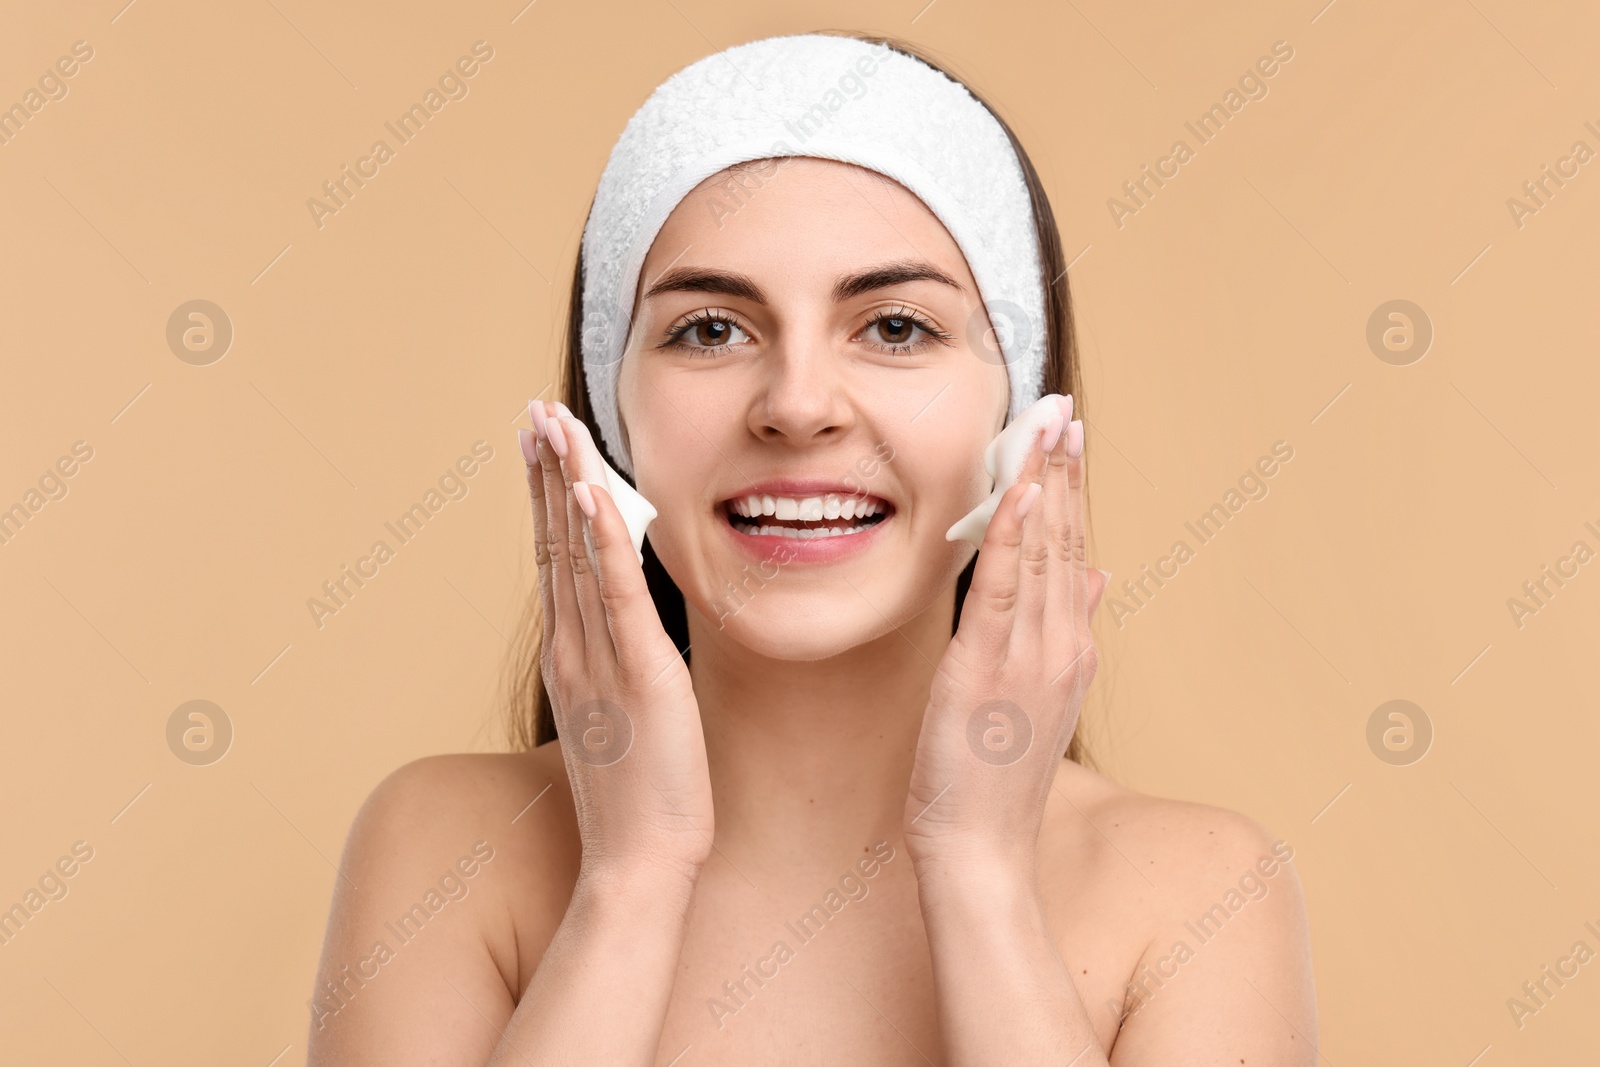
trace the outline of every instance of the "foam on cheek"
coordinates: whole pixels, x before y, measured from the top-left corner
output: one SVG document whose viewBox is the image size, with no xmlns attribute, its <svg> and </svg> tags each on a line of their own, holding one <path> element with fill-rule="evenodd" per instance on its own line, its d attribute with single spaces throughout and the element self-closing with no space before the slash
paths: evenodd
<svg viewBox="0 0 1600 1067">
<path fill-rule="evenodd" d="M 1072 419 L 1072 400 L 1059 394 L 1048 394 L 1020 413 L 987 447 L 984 454 L 984 468 L 995 480 L 994 489 L 988 497 L 947 531 L 946 541 L 966 540 L 981 548 L 987 528 L 1005 492 L 1018 481 L 1031 449 L 1035 448 L 1038 435 L 1059 411 L 1067 422 Z"/>
<path fill-rule="evenodd" d="M 658 510 L 602 458 L 598 461 L 604 469 L 605 484 L 621 512 L 630 534 L 639 562 L 643 563 L 642 544 L 646 528 L 658 515 Z"/>
<path fill-rule="evenodd" d="M 657 509 L 619 474 L 604 458 L 595 446 L 586 426 L 580 420 L 571 420 L 570 425 L 585 437 L 587 447 L 577 451 L 578 479 L 589 482 L 601 482 L 612 497 L 624 519 L 639 562 L 643 563 L 642 546 L 646 528 L 658 515 Z"/>
</svg>

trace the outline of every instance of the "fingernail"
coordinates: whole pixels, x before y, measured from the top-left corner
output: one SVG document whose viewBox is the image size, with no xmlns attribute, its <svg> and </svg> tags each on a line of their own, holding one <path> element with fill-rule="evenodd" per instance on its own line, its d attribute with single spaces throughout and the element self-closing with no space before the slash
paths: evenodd
<svg viewBox="0 0 1600 1067">
<path fill-rule="evenodd" d="M 1096 568 L 1105 578 L 1107 585 L 1109 585 L 1112 575 L 1112 571 Z"/>
<path fill-rule="evenodd" d="M 558 456 L 563 459 L 568 455 L 569 448 L 566 434 L 558 418 L 553 417 L 546 420 L 545 429 L 547 439 Z"/>
<path fill-rule="evenodd" d="M 558 412 L 562 415 L 569 417 L 575 417 L 569 409 L 563 403 L 556 401 L 554 405 Z"/>
<path fill-rule="evenodd" d="M 1067 427 L 1067 452 L 1069 456 L 1076 458 L 1081 456 L 1084 448 L 1084 432 L 1081 420 L 1073 420 Z"/>
<path fill-rule="evenodd" d="M 1063 410 L 1063 418 L 1070 421 L 1074 412 L 1074 397 L 1070 394 L 1066 394 L 1061 402 L 1061 406 Z"/>
<path fill-rule="evenodd" d="M 593 519 L 596 513 L 595 502 L 588 483 L 583 481 L 573 483 L 573 491 L 580 507 L 588 519 Z"/>
<path fill-rule="evenodd" d="M 1033 482 L 1019 500 L 1016 509 L 1016 515 L 1019 520 L 1025 518 L 1042 490 L 1042 483 Z"/>
<path fill-rule="evenodd" d="M 538 464 L 533 433 L 527 429 L 517 428 L 517 434 L 520 448 L 528 466 L 533 466 Z"/>
<path fill-rule="evenodd" d="M 1041 451 L 1048 454 L 1054 449 L 1059 439 L 1065 424 L 1060 415 L 1053 417 L 1040 441 Z"/>
<path fill-rule="evenodd" d="M 529 400 L 529 412 L 535 434 L 539 436 L 544 436 L 544 423 L 546 419 L 543 401 Z"/>
</svg>

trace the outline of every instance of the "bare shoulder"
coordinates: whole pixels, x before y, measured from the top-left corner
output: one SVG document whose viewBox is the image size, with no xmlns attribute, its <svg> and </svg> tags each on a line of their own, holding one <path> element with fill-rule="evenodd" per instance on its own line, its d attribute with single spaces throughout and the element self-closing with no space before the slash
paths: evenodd
<svg viewBox="0 0 1600 1067">
<path fill-rule="evenodd" d="M 529 752 L 505 754 L 489 753 L 435 755 L 415 760 L 395 770 L 378 783 L 359 810 L 352 825 L 350 844 L 386 846 L 404 852 L 433 836 L 475 823 L 509 825 L 536 796 L 524 795 L 531 786 L 541 791 L 548 786 L 565 788 L 566 780 L 559 751 L 553 744 Z"/>
<path fill-rule="evenodd" d="M 1144 794 L 1079 765 L 1063 760 L 1040 841 L 1041 878 L 1070 878 L 1074 869 L 1086 874 L 1089 887 L 1079 903 L 1124 930 L 1128 939 L 1120 956 L 1131 963 L 1116 995 L 1126 1013 L 1115 1039 L 1117 1064 L 1212 1062 L 1226 1052 L 1226 1062 L 1314 1063 L 1317 1026 L 1307 917 L 1301 885 L 1293 863 L 1294 845 L 1246 815 L 1219 807 Z M 1225 1013 L 1231 1027 L 1213 1025 Z"/>
<path fill-rule="evenodd" d="M 548 745 L 527 753 L 440 755 L 413 761 L 388 774 L 370 793 L 352 821 L 339 868 L 314 992 L 310 1002 L 312 1063 L 405 1062 L 447 1029 L 421 1023 L 431 1016 L 474 1017 L 478 1009 L 514 1004 L 530 975 L 527 949 L 546 925 L 552 934 L 565 910 L 576 868 L 578 837 L 559 747 Z"/>
<path fill-rule="evenodd" d="M 373 880 L 386 886 L 409 876 L 420 876 L 472 846 L 493 852 L 500 863 L 496 879 L 485 884 L 487 898 L 507 889 L 522 899 L 537 899 L 547 891 L 565 909 L 571 881 L 564 878 L 567 861 L 576 859 L 579 841 L 571 796 L 559 745 L 549 744 L 528 752 L 508 754 L 455 754 L 426 757 L 399 767 L 376 786 L 353 821 L 343 862 L 350 871 L 373 875 Z"/>
<path fill-rule="evenodd" d="M 1148 880 L 1166 891 L 1182 892 L 1185 887 L 1203 889 L 1219 880 L 1235 879 L 1264 859 L 1279 867 L 1292 860 L 1293 846 L 1247 815 L 1224 808 L 1152 795 L 1131 789 L 1098 772 L 1069 761 L 1062 761 L 1051 802 L 1057 807 L 1054 833 L 1065 841 L 1099 838 L 1099 850 L 1125 853 L 1121 861 L 1138 869 Z"/>
</svg>

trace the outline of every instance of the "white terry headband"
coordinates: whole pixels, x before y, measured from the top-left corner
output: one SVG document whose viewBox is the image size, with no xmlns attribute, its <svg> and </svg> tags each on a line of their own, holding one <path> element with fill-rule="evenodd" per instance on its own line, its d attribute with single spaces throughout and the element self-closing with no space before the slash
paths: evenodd
<svg viewBox="0 0 1600 1067">
<path fill-rule="evenodd" d="M 608 450 L 629 477 L 635 472 L 622 435 L 615 389 L 641 270 L 656 235 L 679 202 L 702 181 L 736 162 L 785 156 L 806 156 L 852 163 L 888 176 L 913 192 L 944 225 L 967 260 L 992 325 L 1010 379 L 1009 422 L 1041 396 L 1045 351 L 1044 286 L 1031 199 L 1016 152 L 1000 123 L 966 88 L 926 64 L 888 47 L 845 36 L 806 34 L 759 39 L 698 60 L 664 81 L 629 120 L 603 171 L 583 236 L 582 349 L 590 406 Z"/>
</svg>

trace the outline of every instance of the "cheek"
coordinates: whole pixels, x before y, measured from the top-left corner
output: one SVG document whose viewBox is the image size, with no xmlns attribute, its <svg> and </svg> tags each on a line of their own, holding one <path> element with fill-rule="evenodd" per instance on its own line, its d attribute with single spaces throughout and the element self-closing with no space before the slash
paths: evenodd
<svg viewBox="0 0 1600 1067">
<path fill-rule="evenodd" d="M 951 526 L 986 498 L 992 482 L 984 469 L 982 455 L 989 439 L 976 437 L 966 428 L 943 426 L 932 434 L 923 429 L 920 418 L 914 425 L 916 435 L 896 435 L 892 480 L 910 511 L 900 517 L 909 520 L 899 532 L 910 555 L 916 559 L 917 585 L 941 586 L 955 579 L 974 552 L 967 541 L 947 541 L 945 535 Z"/>
<path fill-rule="evenodd" d="M 964 431 L 957 433 L 925 434 L 903 451 L 897 448 L 896 460 L 902 480 L 916 495 L 919 510 L 949 516 L 949 523 L 953 523 L 984 499 L 991 487 L 992 480 L 983 467 L 983 454 L 991 437 Z"/>
<path fill-rule="evenodd" d="M 718 450 L 727 428 L 717 420 L 704 396 L 698 397 L 669 381 L 637 381 L 630 386 L 637 393 L 628 394 L 629 383 L 618 382 L 637 488 L 656 508 L 659 514 L 646 535 L 656 555 L 687 597 L 695 599 L 696 591 L 706 585 L 704 558 L 717 531 L 711 524 L 713 502 L 707 487 L 718 483 L 721 458 Z M 648 403 L 631 404 L 632 395 L 649 396 Z"/>
<path fill-rule="evenodd" d="M 658 457 L 670 457 L 672 465 L 718 454 L 711 444 L 724 441 L 735 413 L 736 383 L 721 374 L 707 370 L 666 369 L 649 366 L 651 354 L 629 350 L 624 360 L 617 384 L 618 405 L 636 471 L 648 465 L 652 451 Z"/>
<path fill-rule="evenodd" d="M 657 522 L 682 520 L 686 511 L 697 511 L 709 506 L 708 487 L 718 480 L 725 440 L 730 439 L 726 413 L 719 416 L 714 400 L 686 389 L 654 388 L 645 382 L 651 401 L 637 406 L 625 417 L 638 488 L 662 513 Z"/>
</svg>

